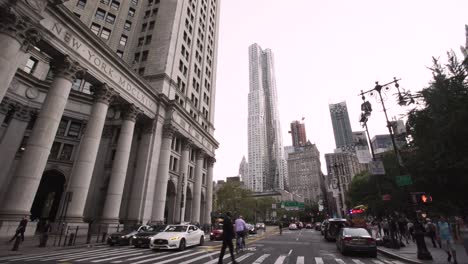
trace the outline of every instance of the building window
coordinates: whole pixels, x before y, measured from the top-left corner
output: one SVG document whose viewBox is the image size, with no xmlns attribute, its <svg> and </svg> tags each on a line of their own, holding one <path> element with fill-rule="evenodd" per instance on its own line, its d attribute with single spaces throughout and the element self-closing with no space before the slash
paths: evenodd
<svg viewBox="0 0 468 264">
<path fill-rule="evenodd" d="M 134 17 L 135 15 L 135 9 L 131 8 L 129 8 L 128 15 L 130 17 Z"/>
<path fill-rule="evenodd" d="M 145 31 L 147 27 L 147 23 L 143 23 L 145 24 L 142 24 L 142 27 L 141 32 L 144 32 Z"/>
<path fill-rule="evenodd" d="M 148 51 L 147 50 L 142 52 L 142 56 L 141 61 L 146 61 L 148 57 Z"/>
<path fill-rule="evenodd" d="M 101 33 L 100 37 L 107 40 L 108 39 L 109 39 L 111 32 L 112 31 L 106 28 L 103 28 L 101 32 Z"/>
<path fill-rule="evenodd" d="M 72 121 L 69 127 L 67 134 L 68 137 L 78 138 L 80 134 L 81 128 L 81 123 L 73 121 Z"/>
<path fill-rule="evenodd" d="M 142 46 L 144 42 L 144 38 L 142 37 L 138 39 L 137 47 L 138 45 L 138 47 Z"/>
<path fill-rule="evenodd" d="M 75 5 L 78 7 L 82 9 L 84 9 L 84 8 L 86 4 L 86 0 L 78 0 L 77 4 Z"/>
<path fill-rule="evenodd" d="M 155 21 L 151 21 L 149 24 L 148 30 L 150 30 L 154 29 L 155 25 Z"/>
<path fill-rule="evenodd" d="M 148 35 L 147 37 L 146 35 L 145 45 L 147 45 L 151 43 L 152 39 L 152 35 Z"/>
<path fill-rule="evenodd" d="M 54 142 L 51 148 L 49 156 L 50 159 L 57 159 L 60 149 L 61 145 L 62 144 L 58 142 Z"/>
<path fill-rule="evenodd" d="M 133 0 L 130 2 L 134 5 L 138 5 L 138 0 Z"/>
<path fill-rule="evenodd" d="M 145 70 L 144 66 L 143 68 L 139 68 L 138 70 L 138 74 L 143 76 L 145 71 Z"/>
<path fill-rule="evenodd" d="M 103 20 L 105 16 L 106 12 L 105 11 L 101 9 L 97 9 L 95 16 L 96 19 Z"/>
<path fill-rule="evenodd" d="M 36 68 L 37 64 L 38 64 L 38 60 L 34 58 L 30 57 L 27 62 L 23 70 L 27 73 L 32 74 Z"/>
<path fill-rule="evenodd" d="M 116 53 L 118 57 L 122 58 L 124 53 L 123 51 L 119 50 L 117 50 Z"/>
<path fill-rule="evenodd" d="M 112 24 L 114 24 L 115 20 L 116 16 L 115 18 L 115 15 L 113 15 L 109 13 L 108 13 L 106 17 L 106 22 Z"/>
<path fill-rule="evenodd" d="M 60 160 L 71 160 L 71 158 L 73 151 L 74 145 L 68 144 L 63 144 L 62 150 L 59 157 Z"/>
<path fill-rule="evenodd" d="M 145 11 L 145 13 L 144 18 L 148 18 L 150 15 L 150 11 L 148 10 L 149 11 Z"/>
<path fill-rule="evenodd" d="M 152 10 L 151 16 L 156 16 L 158 12 L 158 9 L 156 8 Z"/>
<path fill-rule="evenodd" d="M 120 39 L 120 45 L 125 46 L 127 42 L 128 38 L 126 35 L 122 35 Z"/>
<path fill-rule="evenodd" d="M 134 62 L 139 62 L 140 58 L 140 53 L 135 53 L 134 58 Z"/>
<path fill-rule="evenodd" d="M 109 5 L 110 1 L 111 0 L 100 0 L 100 4 L 101 3 L 105 5 Z"/>
<path fill-rule="evenodd" d="M 79 18 L 81 17 L 81 15 L 75 12 L 72 13 Z"/>
<path fill-rule="evenodd" d="M 131 28 L 131 24 L 133 24 L 129 21 L 125 21 L 124 28 L 124 29 L 129 31 Z"/>
<path fill-rule="evenodd" d="M 91 26 L 91 28 L 90 28 L 93 33 L 97 35 L 98 35 L 100 30 L 100 26 L 98 24 L 94 24 L 94 22 Z"/>
<path fill-rule="evenodd" d="M 120 6 L 120 2 L 118 1 L 113 0 L 111 3 L 111 9 L 118 10 Z"/>
</svg>

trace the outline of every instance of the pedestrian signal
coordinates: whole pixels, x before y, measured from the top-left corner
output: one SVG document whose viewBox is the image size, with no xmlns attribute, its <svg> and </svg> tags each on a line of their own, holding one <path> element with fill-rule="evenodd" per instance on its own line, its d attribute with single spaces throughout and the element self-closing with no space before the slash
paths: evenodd
<svg viewBox="0 0 468 264">
<path fill-rule="evenodd" d="M 420 199 L 421 202 L 424 203 L 428 203 L 432 202 L 432 197 L 430 195 L 426 194 L 421 194 Z"/>
</svg>

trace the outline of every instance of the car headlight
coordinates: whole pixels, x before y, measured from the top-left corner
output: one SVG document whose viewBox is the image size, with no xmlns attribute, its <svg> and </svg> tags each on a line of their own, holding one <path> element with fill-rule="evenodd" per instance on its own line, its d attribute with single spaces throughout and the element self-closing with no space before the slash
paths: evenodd
<svg viewBox="0 0 468 264">
<path fill-rule="evenodd" d="M 214 235 L 211 231 L 210 235 Z"/>
<path fill-rule="evenodd" d="M 127 237 L 125 236 L 121 236 L 122 239 L 125 239 Z"/>
<path fill-rule="evenodd" d="M 171 241 L 180 239 L 180 237 L 178 236 L 176 237 L 174 237 L 170 238 Z"/>
<path fill-rule="evenodd" d="M 133 239 L 136 239 L 138 237 L 134 236 L 133 235 Z"/>
</svg>

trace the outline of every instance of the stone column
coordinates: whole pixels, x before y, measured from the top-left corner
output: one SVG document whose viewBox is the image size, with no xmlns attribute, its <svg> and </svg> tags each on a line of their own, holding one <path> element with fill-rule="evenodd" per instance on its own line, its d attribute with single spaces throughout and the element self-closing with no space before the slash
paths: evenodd
<svg viewBox="0 0 468 264">
<path fill-rule="evenodd" d="M 143 217 L 146 201 L 146 190 L 149 179 L 149 174 L 152 158 L 152 151 L 154 143 L 154 138 L 155 128 L 152 120 L 145 124 L 141 132 L 141 138 L 138 147 L 136 162 L 136 167 L 132 184 L 127 210 L 127 219 L 130 224 L 136 224 L 143 221 Z"/>
<path fill-rule="evenodd" d="M 199 150 L 197 156 L 196 164 L 195 177 L 195 182 L 193 190 L 193 200 L 192 205 L 193 203 L 192 212 L 192 222 L 200 222 L 200 216 L 201 198 L 202 176 L 202 172 L 204 159 L 206 155 L 206 154 L 203 150 Z"/>
<path fill-rule="evenodd" d="M 176 221 L 183 222 L 184 217 L 185 213 L 185 203 L 187 180 L 188 176 L 188 172 L 189 152 L 194 143 L 187 139 L 183 143 L 181 156 L 180 171 L 181 172 L 179 176 L 178 184 L 176 192 L 176 204 L 175 208 L 176 208 L 174 219 Z"/>
<path fill-rule="evenodd" d="M 101 221 L 108 224 L 118 224 L 119 220 L 120 209 L 129 160 L 136 119 L 139 112 L 138 108 L 132 104 L 127 106 L 123 112 L 123 120 L 121 128 L 111 174 L 103 211 Z"/>
<path fill-rule="evenodd" d="M 211 224 L 212 201 L 213 195 L 213 169 L 215 161 L 216 161 L 215 158 L 210 157 L 208 161 L 208 166 L 206 188 L 206 203 L 205 218 L 204 218 L 206 222 L 205 224 Z"/>
<path fill-rule="evenodd" d="M 0 10 L 0 87 L 0 102 L 2 101 L 15 74 L 19 65 L 19 57 L 31 46 L 36 44 L 40 39 L 41 34 L 36 26 L 34 26 L 30 19 L 19 15 L 11 8 L 2 7 Z"/>
<path fill-rule="evenodd" d="M 1 201 L 5 192 L 8 187 L 10 171 L 11 166 L 13 163 L 16 154 L 23 140 L 25 131 L 31 118 L 31 111 L 29 107 L 17 104 L 15 107 L 15 111 L 13 117 L 8 126 L 1 140 L 0 145 L 0 168 L 2 168 L 0 171 L 0 199 Z"/>
<path fill-rule="evenodd" d="M 26 145 L 26 149 L 21 158 L 3 203 L 2 209 L 0 212 L 0 219 L 12 219 L 17 220 L 26 215 L 30 215 L 30 210 L 42 176 L 50 151 L 53 142 L 55 138 L 59 123 L 63 114 L 72 85 L 72 83 L 75 78 L 76 74 L 83 71 L 77 62 L 73 61 L 66 55 L 62 60 L 55 65 L 54 70 L 56 74 L 37 118 L 34 127 Z"/>
<path fill-rule="evenodd" d="M 6 115 L 14 106 L 14 103 L 8 98 L 6 96 L 0 104 L 0 127 L 1 127 L 5 119 Z"/>
<path fill-rule="evenodd" d="M 176 130 L 173 126 L 169 124 L 170 125 L 164 125 L 163 132 L 161 150 L 157 172 L 155 189 L 153 206 L 152 215 L 152 222 L 163 222 L 167 190 L 167 185 L 169 178 L 169 171 L 171 148 L 171 144 L 174 134 Z"/>
<path fill-rule="evenodd" d="M 81 223 L 83 217 L 86 201 L 100 143 L 104 126 L 108 108 L 112 99 L 116 94 L 116 92 L 105 84 L 95 87 L 93 87 L 95 100 L 92 108 L 90 117 L 86 126 L 86 129 L 79 145 L 79 151 L 74 162 L 68 186 L 67 192 L 71 192 L 71 200 L 68 205 L 66 215 L 66 221 L 69 222 Z"/>
</svg>

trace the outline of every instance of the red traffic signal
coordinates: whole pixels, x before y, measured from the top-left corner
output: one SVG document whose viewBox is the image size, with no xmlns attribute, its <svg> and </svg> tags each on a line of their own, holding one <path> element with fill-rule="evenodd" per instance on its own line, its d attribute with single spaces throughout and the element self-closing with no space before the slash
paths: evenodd
<svg viewBox="0 0 468 264">
<path fill-rule="evenodd" d="M 428 203 L 432 202 L 432 196 L 431 196 L 427 194 L 421 194 L 420 199 L 421 202 L 424 203 Z"/>
</svg>

